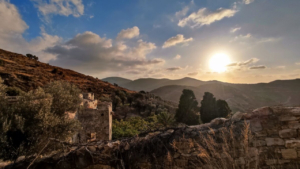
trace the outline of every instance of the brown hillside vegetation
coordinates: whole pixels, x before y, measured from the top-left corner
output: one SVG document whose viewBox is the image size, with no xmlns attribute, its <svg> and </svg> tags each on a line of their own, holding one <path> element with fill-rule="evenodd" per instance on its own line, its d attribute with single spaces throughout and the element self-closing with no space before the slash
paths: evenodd
<svg viewBox="0 0 300 169">
<path fill-rule="evenodd" d="M 59 67 L 52 66 L 48 64 L 37 61 L 20 54 L 14 53 L 0 49 L 0 75 L 6 85 L 18 87 L 24 91 L 28 91 L 38 87 L 46 84 L 52 81 L 62 80 L 67 81 L 76 85 L 84 92 L 94 92 L 97 99 L 103 98 L 107 98 L 111 93 L 117 89 L 123 90 L 129 93 L 133 93 L 134 92 L 111 84 L 100 80 L 96 78 L 79 73 L 68 69 L 64 69 Z"/>
</svg>

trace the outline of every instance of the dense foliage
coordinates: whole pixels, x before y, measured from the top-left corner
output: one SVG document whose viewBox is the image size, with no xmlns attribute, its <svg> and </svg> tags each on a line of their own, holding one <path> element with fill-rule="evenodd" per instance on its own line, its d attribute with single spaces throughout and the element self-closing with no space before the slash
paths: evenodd
<svg viewBox="0 0 300 169">
<path fill-rule="evenodd" d="M 175 118 L 177 122 L 184 123 L 188 125 L 195 125 L 200 124 L 200 117 L 199 112 L 198 103 L 192 90 L 184 89 L 180 98 L 180 100 L 178 108 L 176 112 Z"/>
<path fill-rule="evenodd" d="M 212 120 L 216 118 L 223 117 L 227 117 L 231 111 L 226 101 L 222 100 L 216 100 L 216 99 L 212 93 L 206 92 L 203 97 L 203 99 L 201 102 L 200 113 L 201 111 L 201 119 L 204 123 L 208 123 Z"/>
<path fill-rule="evenodd" d="M 49 138 L 54 138 L 67 141 L 66 140 L 70 138 L 79 127 L 79 123 L 75 120 L 69 119 L 63 111 L 73 110 L 78 106 L 73 104 L 78 102 L 80 98 L 78 92 L 80 92 L 76 87 L 64 82 L 52 82 L 44 88 L 38 88 L 32 91 L 19 93 L 20 94 L 17 100 L 13 102 L 3 97 L 6 89 L 3 90 L 3 85 L 0 85 L 0 93 L 2 96 L 0 102 L 0 158 L 7 160 L 14 160 L 23 155 L 25 156 L 35 154 L 48 144 Z M 59 147 L 54 144 L 50 144 L 48 150 L 51 151 Z"/>
</svg>

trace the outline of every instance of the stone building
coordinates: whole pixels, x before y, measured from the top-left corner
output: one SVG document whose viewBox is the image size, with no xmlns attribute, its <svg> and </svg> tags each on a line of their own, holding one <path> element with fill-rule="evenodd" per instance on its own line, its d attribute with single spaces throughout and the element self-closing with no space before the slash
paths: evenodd
<svg viewBox="0 0 300 169">
<path fill-rule="evenodd" d="M 99 140 L 111 140 L 112 138 L 112 103 L 108 102 L 98 102 L 98 101 L 94 99 L 94 94 L 92 93 L 85 93 L 80 95 L 80 96 L 83 100 L 82 104 L 81 102 L 82 108 L 78 111 L 77 112 L 75 117 L 81 124 L 82 128 L 73 138 L 73 142 L 78 142 L 82 143 L 85 142 L 89 142 Z"/>
</svg>

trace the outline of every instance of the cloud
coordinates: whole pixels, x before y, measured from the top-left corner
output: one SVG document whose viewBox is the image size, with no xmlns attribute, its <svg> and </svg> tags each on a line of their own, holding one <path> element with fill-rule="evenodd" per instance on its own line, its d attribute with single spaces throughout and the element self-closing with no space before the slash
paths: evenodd
<svg viewBox="0 0 300 169">
<path fill-rule="evenodd" d="M 256 58 L 251 58 L 253 59 L 250 59 L 246 61 L 242 62 L 237 65 L 242 66 L 243 66 L 247 65 L 258 62 L 260 60 Z"/>
<path fill-rule="evenodd" d="M 235 27 L 237 28 L 233 28 L 229 31 L 232 33 L 234 33 L 242 29 L 240 28 L 242 27 Z"/>
<path fill-rule="evenodd" d="M 253 70 L 258 69 L 266 69 L 267 67 L 263 65 L 259 65 L 261 66 L 253 66 L 248 69 L 251 69 Z"/>
<path fill-rule="evenodd" d="M 68 41 L 62 44 L 46 49 L 45 51 L 53 55 L 57 55 L 57 59 L 50 62 L 56 65 L 75 69 L 81 71 L 85 73 L 93 73 L 93 74 L 106 71 L 115 72 L 123 71 L 134 70 L 141 67 L 148 67 L 160 65 L 165 63 L 165 60 L 158 58 L 151 59 L 147 59 L 146 56 L 152 52 L 156 47 L 155 43 L 147 42 L 140 40 L 136 41 L 133 46 L 129 46 L 123 42 L 117 41 L 115 42 L 111 39 L 102 38 L 97 34 L 88 31 L 81 34 L 76 35 L 75 37 Z"/>
<path fill-rule="evenodd" d="M 118 34 L 117 39 L 131 39 L 135 37 L 138 37 L 140 33 L 139 30 L 140 29 L 136 26 L 134 26 L 134 27 L 126 29 L 124 29 Z"/>
<path fill-rule="evenodd" d="M 194 76 L 198 75 L 198 72 L 192 72 L 187 74 L 189 75 L 187 76 Z"/>
<path fill-rule="evenodd" d="M 44 49 L 51 47 L 58 43 L 63 39 L 59 37 L 47 34 L 43 27 L 40 28 L 41 30 L 40 34 L 41 35 L 30 41 L 24 40 L 23 34 L 29 27 L 22 19 L 20 14 L 16 7 L 8 1 L 0 0 L 0 18 L 1 22 L 0 27 L 0 44 L 1 48 L 15 52 L 24 54 L 31 53 L 38 56 L 40 60 L 46 62 L 55 57 L 55 56 L 43 52 Z"/>
<path fill-rule="evenodd" d="M 90 19 L 94 18 L 94 15 L 90 15 L 89 19 L 90 17 Z"/>
<path fill-rule="evenodd" d="M 300 65 L 300 62 L 294 64 L 299 65 Z"/>
<path fill-rule="evenodd" d="M 258 40 L 257 43 L 272 43 L 277 42 L 281 40 L 281 38 L 275 38 L 269 37 L 271 38 L 263 38 Z"/>
<path fill-rule="evenodd" d="M 178 54 L 173 58 L 177 60 L 181 59 L 181 55 L 178 55 Z"/>
<path fill-rule="evenodd" d="M 49 22 L 50 20 L 51 15 L 58 15 L 67 16 L 72 15 L 75 17 L 79 17 L 84 14 L 84 6 L 82 2 L 82 0 L 32 0 L 34 3 L 34 5 L 45 18 L 46 22 Z"/>
<path fill-rule="evenodd" d="M 201 27 L 205 25 L 209 25 L 217 21 L 221 20 L 225 18 L 229 18 L 234 16 L 237 11 L 238 10 L 232 9 L 228 9 L 220 8 L 215 11 L 212 12 L 205 8 L 202 8 L 197 11 L 199 12 L 194 12 L 187 17 L 184 18 L 180 20 L 179 19 L 178 26 L 182 27 L 189 26 L 193 28 L 196 27 Z"/>
<path fill-rule="evenodd" d="M 175 13 L 175 16 L 179 18 L 179 17 L 186 16 L 187 12 L 189 11 L 189 7 L 187 6 L 185 6 L 182 10 Z"/>
<path fill-rule="evenodd" d="M 177 44 L 191 42 L 189 41 L 193 41 L 193 38 L 191 38 L 185 39 L 184 35 L 180 34 L 179 34 L 175 36 L 170 38 L 166 41 L 164 43 L 162 47 L 162 48 L 166 48 L 177 45 Z"/>
<path fill-rule="evenodd" d="M 183 69 L 180 67 L 173 67 L 169 68 L 166 68 L 167 71 L 177 71 Z"/>
<path fill-rule="evenodd" d="M 285 69 L 287 67 L 285 66 L 277 66 L 276 69 Z"/>
<path fill-rule="evenodd" d="M 243 0 L 243 3 L 245 4 L 249 4 L 255 1 L 253 0 Z"/>
<path fill-rule="evenodd" d="M 260 60 L 257 58 L 252 58 L 250 59 L 242 62 L 238 62 L 232 63 L 226 66 L 229 67 L 240 66 L 244 66 L 258 62 Z"/>
</svg>

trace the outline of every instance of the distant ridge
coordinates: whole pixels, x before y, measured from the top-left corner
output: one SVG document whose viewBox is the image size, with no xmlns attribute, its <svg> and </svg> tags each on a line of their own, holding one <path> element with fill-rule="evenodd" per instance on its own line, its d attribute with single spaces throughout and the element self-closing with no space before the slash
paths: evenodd
<svg viewBox="0 0 300 169">
<path fill-rule="evenodd" d="M 144 90 L 145 91 L 150 91 L 155 89 L 161 87 L 169 85 L 173 85 L 190 86 L 197 86 L 201 85 L 205 83 L 209 83 L 211 82 L 206 82 L 199 80 L 187 77 L 180 79 L 173 80 L 164 78 L 164 79 L 144 78 L 137 79 L 132 81 L 132 80 L 122 78 L 118 77 L 109 77 L 101 80 L 107 81 L 113 84 L 114 83 L 118 84 L 120 86 L 131 90 L 138 91 Z"/>
<path fill-rule="evenodd" d="M 120 77 L 108 77 L 101 80 L 106 81 L 112 84 L 116 84 L 121 85 L 127 83 L 132 82 L 132 80 Z"/>
</svg>

